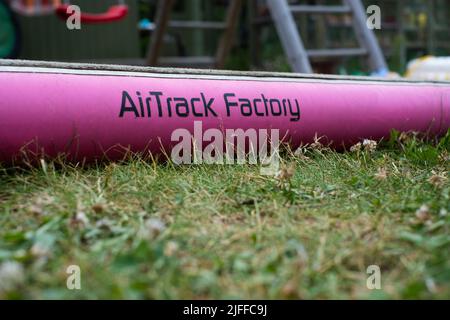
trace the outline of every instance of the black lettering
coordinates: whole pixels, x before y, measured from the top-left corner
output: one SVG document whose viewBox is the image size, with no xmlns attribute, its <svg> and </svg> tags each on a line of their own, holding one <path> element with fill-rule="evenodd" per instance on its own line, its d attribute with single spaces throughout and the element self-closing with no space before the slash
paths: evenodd
<svg viewBox="0 0 450 320">
<path fill-rule="evenodd" d="M 147 115 L 149 117 L 151 117 L 151 112 L 150 103 L 151 99 L 149 96 L 147 99 L 146 97 L 146 101 Z"/>
<path fill-rule="evenodd" d="M 201 95 L 204 107 L 205 113 L 206 118 L 208 115 L 208 111 L 210 111 L 216 118 L 217 116 L 217 115 L 211 107 L 212 104 L 214 100 L 214 98 L 209 99 L 209 101 L 207 104 L 205 97 L 203 93 L 201 93 Z"/>
<path fill-rule="evenodd" d="M 168 115 L 170 117 L 172 117 L 172 108 L 171 106 L 172 98 L 168 97 L 170 98 L 167 98 Z"/>
<path fill-rule="evenodd" d="M 265 115 L 268 115 L 268 107 L 267 105 L 268 99 L 266 99 L 264 95 L 261 95 L 264 103 L 265 109 Z"/>
<path fill-rule="evenodd" d="M 193 114 L 195 117 L 201 117 L 204 115 L 201 113 L 196 112 L 195 106 L 195 102 L 197 101 L 200 102 L 200 99 L 198 98 L 192 98 L 191 101 L 191 103 Z"/>
<path fill-rule="evenodd" d="M 229 102 L 227 98 L 229 97 L 233 97 L 236 95 L 232 93 L 225 93 L 224 96 L 224 98 L 226 106 L 227 112 L 227 116 L 230 116 L 230 107 L 237 107 L 238 105 L 238 103 L 234 102 Z"/>
<path fill-rule="evenodd" d="M 240 106 L 242 115 L 246 116 L 250 116 L 252 115 L 252 111 L 251 104 L 249 99 L 242 98 L 237 101 L 242 102 L 242 104 Z M 246 108 L 249 111 L 245 111 Z"/>
<path fill-rule="evenodd" d="M 141 95 L 141 94 L 138 90 L 136 93 L 138 97 L 141 114 L 141 117 L 145 117 L 144 108 L 143 101 Z"/>
<path fill-rule="evenodd" d="M 300 108 L 299 103 L 297 99 L 295 99 L 296 107 L 296 108 L 294 111 L 292 108 L 290 103 L 289 102 L 290 110 L 291 114 L 295 116 L 295 118 L 291 118 L 290 121 L 294 121 L 295 122 L 300 120 Z"/>
<path fill-rule="evenodd" d="M 164 94 L 161 92 L 150 92 L 149 91 L 150 95 L 156 96 L 155 97 L 157 101 L 158 111 L 160 117 L 162 117 L 163 116 L 161 100 L 160 101 L 160 96 Z"/>
<path fill-rule="evenodd" d="M 255 114 L 258 116 L 264 116 L 264 113 L 262 113 L 258 112 L 257 102 L 261 102 L 263 100 L 259 99 L 254 99 L 253 101 L 255 110 Z"/>
<path fill-rule="evenodd" d="M 286 101 L 288 100 L 284 99 L 282 101 L 284 116 L 288 115 L 287 114 L 287 112 Z"/>
<path fill-rule="evenodd" d="M 135 116 L 135 117 L 139 117 L 139 113 L 130 95 L 125 91 L 123 91 L 122 96 L 122 101 L 121 108 L 120 112 L 119 117 L 123 117 L 126 111 L 127 112 L 133 112 Z M 127 107 L 126 103 L 128 99 L 128 101 L 130 105 L 131 106 Z"/>
<path fill-rule="evenodd" d="M 175 102 L 180 101 L 180 103 L 178 103 L 175 105 L 175 109 L 178 116 L 181 117 L 188 117 L 189 113 L 189 109 L 187 100 L 184 98 L 177 98 L 179 97 L 175 98 L 174 99 Z M 180 111 L 183 107 L 185 110 L 185 112 L 184 113 Z"/>
<path fill-rule="evenodd" d="M 282 114 L 282 111 L 280 101 L 276 99 L 270 99 L 270 103 L 271 111 L 273 115 L 278 116 Z M 277 104 L 278 106 L 278 110 L 276 113 L 274 109 L 274 104 Z"/>
</svg>

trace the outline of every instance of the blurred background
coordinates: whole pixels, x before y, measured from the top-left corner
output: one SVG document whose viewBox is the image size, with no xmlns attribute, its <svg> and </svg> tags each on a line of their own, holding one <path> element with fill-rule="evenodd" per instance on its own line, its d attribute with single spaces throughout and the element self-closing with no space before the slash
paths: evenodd
<svg viewBox="0 0 450 320">
<path fill-rule="evenodd" d="M 84 13 L 104 14 L 97 17 L 109 16 L 109 20 L 81 24 L 81 30 L 69 30 L 64 20 L 55 14 L 55 8 L 65 2 L 48 0 L 0 0 L 0 58 L 13 58 L 37 60 L 80 62 L 207 68 L 219 68 L 235 70 L 295 71 L 288 58 L 290 52 L 282 44 L 282 35 L 276 25 L 284 22 L 277 21 L 268 0 L 165 0 L 128 0 L 124 1 L 108 0 L 74 0 L 69 2 L 79 6 Z M 450 0 L 363 0 L 364 9 L 371 5 L 378 5 L 381 9 L 381 30 L 373 30 L 389 71 L 404 75 L 411 60 L 429 55 L 443 57 L 450 56 Z M 345 6 L 345 1 L 291 1 L 279 0 L 289 6 L 302 44 L 308 52 L 308 59 L 314 72 L 337 74 L 366 75 L 373 73 L 367 60 L 370 48 L 361 45 L 355 25 L 355 13 Z M 115 16 L 114 7 L 126 5 L 126 15 Z M 341 51 L 343 47 L 350 50 Z"/>
</svg>

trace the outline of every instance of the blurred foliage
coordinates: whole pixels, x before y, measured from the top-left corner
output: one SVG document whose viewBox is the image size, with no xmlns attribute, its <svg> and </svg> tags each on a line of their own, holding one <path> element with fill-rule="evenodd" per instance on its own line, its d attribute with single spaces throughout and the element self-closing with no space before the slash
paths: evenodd
<svg viewBox="0 0 450 320">
<path fill-rule="evenodd" d="M 430 1 L 411 0 L 397 8 L 397 1 L 382 1 L 374 0 L 367 4 L 376 4 L 381 6 L 383 23 L 382 30 L 376 32 L 386 57 L 390 70 L 401 74 L 405 71 L 406 63 L 410 60 L 427 54 L 446 55 L 450 53 L 447 46 L 450 27 L 449 5 L 446 1 L 434 0 L 435 11 L 431 20 L 427 15 Z M 269 24 L 261 28 L 259 34 L 261 47 L 258 53 L 260 57 L 260 65 L 256 64 L 256 58 L 251 56 L 250 37 L 248 25 L 248 7 L 244 6 L 240 24 L 237 34 L 237 40 L 226 65 L 226 69 L 241 70 L 258 69 L 273 71 L 290 71 L 290 68 L 273 25 Z M 343 16 L 337 18 L 329 16 L 321 17 L 311 15 L 307 17 L 300 17 L 297 22 L 306 46 L 310 48 L 317 48 L 356 47 L 357 43 L 349 20 Z M 172 30 L 168 33 L 182 44 L 185 49 L 183 54 L 191 55 L 195 52 L 199 52 L 203 55 L 214 55 L 221 33 L 213 31 L 206 31 L 200 36 L 201 42 L 196 44 L 194 39 L 199 37 L 192 34 L 198 31 L 186 30 Z M 367 62 L 360 58 L 356 57 L 332 61 L 331 65 L 334 73 L 347 74 L 368 74 Z M 226 11 L 226 1 L 200 1 L 201 11 L 200 15 L 204 20 L 215 21 L 223 21 Z M 189 19 L 192 9 L 187 7 L 185 2 L 177 1 L 174 11 L 174 19 Z M 140 8 L 141 17 L 153 17 L 155 13 L 155 5 L 149 5 L 150 1 L 141 1 Z M 437 29 L 433 33 L 434 46 L 430 52 L 429 46 L 430 40 L 427 31 L 432 22 Z M 148 37 L 142 37 L 142 52 L 146 51 L 148 43 Z M 399 20 L 404 22 L 403 32 L 399 31 Z M 177 51 L 169 50 L 172 54 Z M 443 28 L 448 28 L 445 33 Z M 331 27 L 335 25 L 340 27 Z"/>
</svg>

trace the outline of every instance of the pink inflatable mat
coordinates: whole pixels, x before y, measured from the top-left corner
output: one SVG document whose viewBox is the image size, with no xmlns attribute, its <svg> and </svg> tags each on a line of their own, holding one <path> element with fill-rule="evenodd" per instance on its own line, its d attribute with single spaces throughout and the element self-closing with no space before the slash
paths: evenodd
<svg viewBox="0 0 450 320">
<path fill-rule="evenodd" d="M 0 60 L 0 161 L 10 162 L 25 153 L 54 157 L 62 153 L 77 161 L 120 157 L 120 148 L 137 152 L 147 150 L 156 154 L 173 146 L 171 134 L 181 127 L 193 132 L 194 122 L 199 121 L 204 129 L 278 129 L 284 140 L 295 146 L 313 141 L 314 137 L 321 137 L 337 148 L 351 145 L 364 138 L 378 140 L 389 136 L 390 130 L 425 132 L 432 135 L 443 135 L 450 128 L 450 83 L 379 79 L 362 77 L 320 76 L 279 73 L 218 71 L 185 69 L 169 69 L 102 65 Z"/>
</svg>

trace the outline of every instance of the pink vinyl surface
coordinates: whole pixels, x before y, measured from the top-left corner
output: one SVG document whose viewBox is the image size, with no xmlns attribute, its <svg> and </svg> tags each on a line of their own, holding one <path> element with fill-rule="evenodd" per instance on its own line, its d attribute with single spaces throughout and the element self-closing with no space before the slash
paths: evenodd
<svg viewBox="0 0 450 320">
<path fill-rule="evenodd" d="M 340 81 L 289 81 L 238 79 L 189 79 L 180 74 L 178 78 L 146 77 L 137 77 L 118 75 L 92 75 L 4 72 L 0 72 L 0 158 L 6 162 L 16 156 L 25 144 L 32 151 L 42 151 L 51 156 L 64 152 L 76 159 L 92 159 L 102 157 L 106 151 L 110 158 L 118 157 L 111 149 L 117 146 L 129 147 L 134 151 L 141 151 L 147 148 L 156 153 L 163 147 L 170 149 L 172 132 L 179 127 L 193 131 L 193 121 L 202 121 L 203 129 L 214 128 L 224 129 L 273 128 L 280 129 L 280 135 L 295 145 L 311 142 L 315 136 L 324 136 L 336 146 L 351 145 L 364 138 L 379 139 L 388 136 L 391 130 L 428 132 L 435 135 L 443 135 L 450 126 L 450 86 L 430 84 Z M 300 112 L 299 120 L 296 109 L 297 102 Z M 188 102 L 188 108 L 183 105 L 183 98 Z M 228 93 L 228 107 L 224 95 Z M 162 103 L 158 107 L 157 95 Z"/>
</svg>

